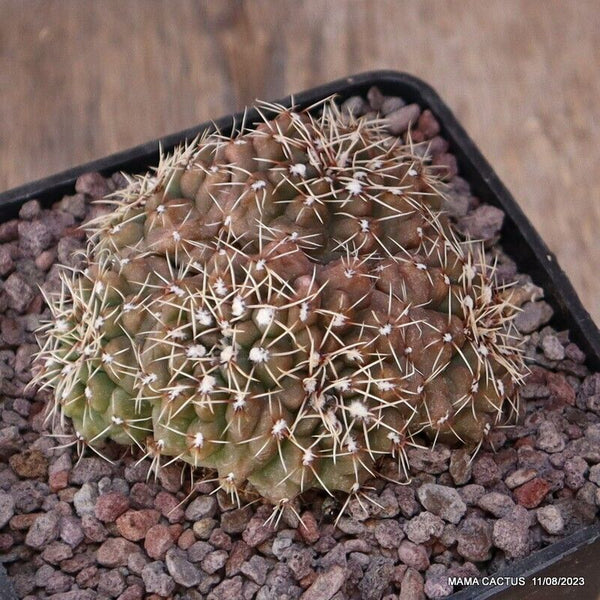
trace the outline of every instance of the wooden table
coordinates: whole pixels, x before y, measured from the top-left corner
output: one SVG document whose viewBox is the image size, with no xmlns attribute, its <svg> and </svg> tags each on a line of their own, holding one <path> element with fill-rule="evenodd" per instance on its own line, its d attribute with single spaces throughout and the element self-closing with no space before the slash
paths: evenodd
<svg viewBox="0 0 600 600">
<path fill-rule="evenodd" d="M 600 2 L 596 0 L 470 0 L 430 2 L 387 0 L 229 0 L 160 2 L 153 0 L 0 0 L 0 190 L 242 108 L 256 98 L 271 99 L 349 74 L 371 69 L 388 68 L 409 71 L 432 84 L 456 113 L 558 257 L 591 313 L 600 323 L 600 173 Z"/>
</svg>

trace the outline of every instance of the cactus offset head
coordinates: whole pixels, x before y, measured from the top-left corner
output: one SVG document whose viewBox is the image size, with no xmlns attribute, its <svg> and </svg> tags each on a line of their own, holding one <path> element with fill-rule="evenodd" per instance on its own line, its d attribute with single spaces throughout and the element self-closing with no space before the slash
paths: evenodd
<svg viewBox="0 0 600 600">
<path fill-rule="evenodd" d="M 385 134 L 383 121 L 348 119 L 328 100 L 317 115 L 265 104 L 275 117 L 230 138 L 212 134 L 163 159 L 155 174 L 132 179 L 128 188 L 109 199 L 115 210 L 93 222 L 85 269 L 62 274 L 62 293 L 49 300 L 54 319 L 46 329 L 37 381 L 54 389 L 57 410 L 72 419 L 76 432 L 93 446 L 109 439 L 139 446 L 159 464 L 176 459 L 216 471 L 222 486 L 232 493 L 249 482 L 263 497 L 277 504 L 310 488 L 356 492 L 376 471 L 379 458 L 393 454 L 406 471 L 406 448 L 416 436 L 477 446 L 492 428 L 515 412 L 523 367 L 511 328 L 511 308 L 476 245 L 459 243 L 441 209 L 440 184 L 425 161 L 408 146 Z"/>
</svg>

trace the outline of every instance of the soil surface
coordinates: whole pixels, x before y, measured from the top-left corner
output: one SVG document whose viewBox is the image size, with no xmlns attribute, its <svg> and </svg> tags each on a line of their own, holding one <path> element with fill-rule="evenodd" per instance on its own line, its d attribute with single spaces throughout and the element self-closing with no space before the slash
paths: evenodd
<svg viewBox="0 0 600 600">
<path fill-rule="evenodd" d="M 355 96 L 344 103 L 344 109 L 358 116 L 376 110 L 388 117 L 390 132 L 405 139 L 407 135 L 445 171 L 448 187 L 446 207 L 461 232 L 486 241 L 490 261 L 497 260 L 499 281 L 519 281 L 527 298 L 515 323 L 526 338 L 526 353 L 531 372 L 522 393 L 526 406 L 520 425 L 495 430 L 472 461 L 468 451 L 437 444 L 433 449 L 409 448 L 412 482 L 403 486 L 381 479 L 371 482 L 370 499 L 353 500 L 336 527 L 333 523 L 340 506 L 322 493 L 309 492 L 295 505 L 303 523 L 292 511 L 285 511 L 277 523 L 265 524 L 273 509 L 258 503 L 239 509 L 209 483 L 195 484 L 191 497 L 189 473 L 176 464 L 163 468 L 157 478 L 148 474 L 149 464 L 118 445 L 108 445 L 104 452 L 111 462 L 88 451 L 80 458 L 67 423 L 51 436 L 44 409 L 51 394 L 25 387 L 31 378 L 31 360 L 37 348 L 34 332 L 49 315 L 38 286 L 49 292 L 58 286 L 58 264 L 77 264 L 75 252 L 86 243 L 79 226 L 104 208 L 92 202 L 126 183 L 120 174 L 107 179 L 94 172 L 77 180 L 76 193 L 45 209 L 35 199 L 22 206 L 19 218 L 0 224 L 0 410 L 0 558 L 19 598 L 65 600 L 207 599 L 404 600 L 445 597 L 455 591 L 447 577 L 496 573 L 508 564 L 596 521 L 600 504 L 600 375 L 588 372 L 583 352 L 569 340 L 569 333 L 548 327 L 554 311 L 542 294 L 501 250 L 499 234 L 504 214 L 472 196 L 431 112 L 371 89 L 366 100 Z M 392 476 L 396 466 L 389 461 L 381 470 Z"/>
</svg>

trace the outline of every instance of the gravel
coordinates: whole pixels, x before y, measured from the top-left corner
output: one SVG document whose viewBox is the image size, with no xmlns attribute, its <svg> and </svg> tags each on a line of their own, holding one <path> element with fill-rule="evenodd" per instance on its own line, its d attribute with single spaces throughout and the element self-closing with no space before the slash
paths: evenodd
<svg viewBox="0 0 600 600">
<path fill-rule="evenodd" d="M 404 485 L 381 479 L 373 482 L 368 494 L 375 502 L 351 503 L 336 528 L 333 524 L 340 503 L 312 491 L 296 507 L 298 516 L 286 511 L 278 523 L 265 524 L 272 508 L 256 503 L 238 509 L 210 482 L 194 488 L 177 463 L 163 469 L 157 481 L 148 476 L 148 463 L 110 444 L 105 451 L 111 462 L 89 452 L 80 460 L 75 448 L 49 436 L 43 408 L 50 394 L 26 388 L 36 341 L 33 332 L 48 315 L 36 285 L 50 291 L 57 281 L 56 259 L 74 264 L 73 254 L 85 241 L 73 228 L 99 209 L 91 204 L 121 181 L 91 173 L 78 178 L 75 192 L 48 208 L 33 200 L 22 207 L 19 218 L 0 225 L 0 387 L 3 399 L 0 415 L 0 553 L 18 597 L 27 599 L 84 600 L 228 599 L 233 598 L 326 600 L 443 598 L 457 589 L 448 584 L 448 575 L 493 575 L 511 562 L 597 520 L 600 501 L 600 375 L 587 371 L 584 354 L 567 334 L 547 326 L 554 313 L 538 288 L 503 254 L 497 242 L 504 215 L 471 196 L 467 182 L 452 175 L 455 164 L 432 113 L 372 89 L 367 99 L 348 99 L 344 110 L 356 115 L 379 109 L 388 119 L 388 127 L 405 138 L 410 123 L 413 143 L 428 145 L 449 180 L 446 207 L 462 231 L 485 242 L 491 259 L 497 258 L 499 276 L 521 281 L 526 299 L 515 325 L 525 336 L 524 351 L 533 369 L 523 393 L 523 415 L 517 426 L 492 432 L 474 459 L 468 451 L 437 442 L 433 448 L 407 447 L 413 481 Z M 381 471 L 392 473 L 392 460 L 383 462 Z M 67 422 L 61 432 L 67 440 L 71 432 Z"/>
</svg>

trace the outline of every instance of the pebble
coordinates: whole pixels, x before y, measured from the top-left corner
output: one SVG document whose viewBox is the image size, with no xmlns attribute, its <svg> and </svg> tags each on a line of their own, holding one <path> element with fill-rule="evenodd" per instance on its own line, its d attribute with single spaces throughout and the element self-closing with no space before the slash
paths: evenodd
<svg viewBox="0 0 600 600">
<path fill-rule="evenodd" d="M 319 526 L 313 512 L 307 511 L 302 514 L 298 530 L 302 538 L 309 544 L 314 544 L 320 539 L 320 533 Z"/>
<path fill-rule="evenodd" d="M 128 556 L 127 567 L 129 571 L 137 575 L 141 575 L 144 567 L 150 562 L 144 554 L 140 552 L 137 552 Z"/>
<path fill-rule="evenodd" d="M 424 511 L 411 519 L 404 525 L 404 530 L 409 540 L 418 544 L 427 543 L 437 538 L 441 537 L 444 529 L 444 522 L 440 517 L 428 511 Z"/>
<path fill-rule="evenodd" d="M 233 534 L 238 534 L 244 531 L 252 515 L 252 511 L 247 507 L 241 508 L 225 512 L 221 516 L 221 527 L 226 533 Z"/>
<path fill-rule="evenodd" d="M 334 565 L 326 571 L 319 574 L 311 585 L 301 596 L 301 600 L 330 600 L 341 588 L 346 578 L 346 569 L 338 565 Z"/>
<path fill-rule="evenodd" d="M 509 489 L 513 489 L 529 481 L 535 477 L 537 473 L 536 469 L 526 468 L 518 469 L 505 478 L 505 483 Z"/>
<path fill-rule="evenodd" d="M 149 530 L 154 526 L 158 524 L 160 517 L 160 513 L 152 509 L 142 509 L 137 511 L 133 510 L 129 510 L 116 519 L 116 526 L 120 535 L 129 540 L 135 542 L 139 541 L 145 538 Z"/>
<path fill-rule="evenodd" d="M 401 98 L 393 96 L 385 96 L 381 104 L 381 115 L 386 116 L 395 111 L 406 105 L 406 102 Z"/>
<path fill-rule="evenodd" d="M 583 486 L 585 482 L 585 477 L 588 471 L 588 465 L 585 459 L 580 456 L 575 456 L 566 460 L 563 467 L 565 475 L 565 485 L 573 490 L 577 490 Z"/>
<path fill-rule="evenodd" d="M 242 597 L 242 592 L 243 584 L 241 576 L 236 576 L 230 579 L 226 579 L 214 588 L 207 597 L 207 600 L 229 600 Z"/>
<path fill-rule="evenodd" d="M 62 211 L 71 214 L 77 219 L 83 219 L 86 214 L 86 204 L 84 195 L 81 192 L 70 196 L 64 196 L 62 200 L 58 204 L 58 208 Z"/>
<path fill-rule="evenodd" d="M 478 562 L 484 561 L 490 559 L 490 552 L 492 545 L 492 526 L 487 520 L 477 517 L 469 517 L 459 526 L 457 534 L 457 552 L 466 560 Z"/>
<path fill-rule="evenodd" d="M 145 586 L 147 593 L 155 593 L 163 597 L 167 597 L 171 595 L 175 589 L 176 584 L 173 578 L 165 572 L 165 566 L 163 562 L 159 561 L 155 561 L 148 564 L 143 568 L 141 576 Z"/>
<path fill-rule="evenodd" d="M 424 546 L 416 544 L 408 540 L 402 540 L 398 549 L 398 556 L 401 561 L 409 567 L 415 568 L 419 571 L 423 571 L 427 569 L 430 563 L 427 552 Z"/>
<path fill-rule="evenodd" d="M 238 540 L 233 545 L 226 564 L 225 571 L 227 577 L 231 577 L 237 574 L 241 571 L 241 566 L 252 554 L 253 550 L 242 540 Z M 202 556 L 198 558 L 198 562 L 204 558 L 213 548 L 209 546 L 207 550 L 202 549 Z M 192 556 L 188 550 L 188 554 L 193 561 Z"/>
<path fill-rule="evenodd" d="M 366 555 L 366 570 L 362 578 L 359 583 L 358 588 L 361 594 L 361 598 L 365 600 L 380 600 L 383 596 L 386 590 L 390 587 L 394 572 L 394 560 L 390 558 L 375 556 L 370 557 Z"/>
<path fill-rule="evenodd" d="M 59 525 L 59 535 L 62 540 L 72 548 L 76 548 L 84 539 L 84 533 L 80 520 L 73 516 L 69 515 L 61 517 Z"/>
<path fill-rule="evenodd" d="M 600 464 L 598 464 L 593 466 L 589 469 L 589 473 L 588 477 L 589 481 L 599 486 L 600 486 Z M 0 521 L 1 523 L 1 518 Z"/>
<path fill-rule="evenodd" d="M 108 536 L 108 532 L 104 525 L 91 514 L 84 514 L 81 519 L 82 529 L 86 537 L 90 539 L 91 541 L 100 543 L 106 540 Z"/>
<path fill-rule="evenodd" d="M 514 510 L 508 515 L 494 522 L 492 539 L 495 546 L 504 551 L 507 557 L 512 558 L 517 558 L 525 556 L 529 553 L 529 517 L 525 508 L 521 506 L 516 506 Z"/>
<path fill-rule="evenodd" d="M 78 491 L 74 493 L 73 501 L 77 514 L 81 517 L 84 515 L 93 515 L 95 512 L 95 505 L 98 498 L 98 492 L 97 485 L 93 483 L 84 483 Z"/>
<path fill-rule="evenodd" d="M 106 523 L 112 523 L 129 508 L 129 500 L 127 496 L 119 492 L 110 492 L 100 496 L 96 503 L 94 512 L 97 519 Z"/>
<path fill-rule="evenodd" d="M 415 124 L 419 117 L 421 110 L 418 104 L 408 104 L 410 105 L 403 106 L 392 112 L 387 113 L 386 117 L 387 123 L 387 128 L 390 134 L 395 135 L 401 135 L 406 131 L 411 123 Z"/>
<path fill-rule="evenodd" d="M 511 512 L 515 505 L 514 502 L 510 496 L 497 492 L 492 492 L 482 495 L 477 502 L 477 506 L 478 506 L 495 517 L 500 518 L 505 516 Z"/>
<path fill-rule="evenodd" d="M 453 480 L 456 485 L 464 485 L 471 479 L 472 473 L 472 464 L 470 452 L 466 449 L 453 450 L 451 455 L 449 469 L 450 474 Z"/>
<path fill-rule="evenodd" d="M 2 244 L 0 247 L 0 276 L 5 277 L 14 270 L 15 266 L 13 259 L 14 251 L 14 245 Z"/>
<path fill-rule="evenodd" d="M 157 524 L 149 529 L 146 534 L 144 543 L 144 547 L 148 556 L 157 560 L 163 559 L 168 549 L 174 545 L 174 541 L 168 526 L 161 524 Z"/>
<path fill-rule="evenodd" d="M 465 216 L 458 219 L 457 224 L 459 230 L 474 240 L 490 240 L 496 237 L 499 233 L 504 221 L 504 212 L 496 207 L 491 205 L 483 204 Z"/>
<path fill-rule="evenodd" d="M 383 104 L 385 100 L 385 96 L 381 92 L 378 87 L 372 86 L 367 93 L 367 99 L 370 105 L 371 109 L 377 111 L 381 110 Z"/>
<path fill-rule="evenodd" d="M 255 516 L 248 522 L 247 526 L 242 535 L 243 539 L 250 547 L 254 547 L 258 546 L 271 537 L 274 532 L 272 525 L 266 523 L 265 518 L 261 516 Z"/>
<path fill-rule="evenodd" d="M 55 541 L 45 546 L 41 556 L 47 562 L 51 564 L 56 564 L 73 556 L 73 549 L 68 545 L 58 541 Z"/>
<path fill-rule="evenodd" d="M 19 218 L 26 220 L 31 220 L 39 216 L 41 212 L 41 206 L 39 200 L 34 199 L 24 203 L 21 207 L 19 211 Z"/>
<path fill-rule="evenodd" d="M 375 524 L 374 533 L 375 538 L 380 546 L 383 548 L 391 549 L 397 547 L 405 536 L 405 534 L 398 520 L 394 519 L 390 519 L 388 520 L 380 520 Z"/>
<path fill-rule="evenodd" d="M 201 571 L 187 559 L 187 553 L 177 548 L 171 548 L 166 552 L 165 561 L 168 572 L 176 583 L 187 588 L 193 587 L 199 584 L 203 577 Z"/>
<path fill-rule="evenodd" d="M 19 221 L 18 226 L 19 246 L 25 254 L 36 258 L 43 251 L 50 247 L 54 241 L 54 237 L 50 228 L 47 220 L 36 219 L 31 221 Z"/>
<path fill-rule="evenodd" d="M 208 539 L 212 531 L 217 525 L 217 521 L 211 518 L 207 518 L 194 522 L 192 527 L 195 535 L 200 539 Z"/>
<path fill-rule="evenodd" d="M 13 516 L 15 511 L 15 502 L 13 497 L 9 494 L 0 491 L 0 529 L 2 529 L 10 520 Z"/>
<path fill-rule="evenodd" d="M 71 471 L 70 480 L 71 484 L 80 485 L 92 482 L 97 482 L 104 477 L 110 477 L 112 474 L 111 466 L 109 462 L 95 457 L 84 457 L 78 461 L 78 462 Z"/>
<path fill-rule="evenodd" d="M 35 520 L 29 530 L 25 538 L 25 544 L 33 548 L 40 549 L 58 538 L 60 517 L 58 513 L 52 511 L 40 514 Z"/>
<path fill-rule="evenodd" d="M 228 557 L 228 553 L 223 550 L 217 550 L 210 553 L 201 561 L 202 569 L 205 573 L 210 574 L 214 573 L 218 570 L 222 568 L 226 564 Z"/>
<path fill-rule="evenodd" d="M 258 555 L 254 555 L 247 561 L 242 564 L 240 568 L 241 573 L 259 585 L 263 585 L 266 580 L 268 570 L 270 566 L 266 559 Z"/>
<path fill-rule="evenodd" d="M 564 521 L 561 512 L 556 506 L 551 505 L 547 505 L 537 509 L 536 514 L 537 520 L 546 532 L 552 535 L 557 535 L 564 531 Z"/>
<path fill-rule="evenodd" d="M 366 113 L 368 106 L 366 101 L 360 96 L 352 96 L 343 102 L 340 107 L 342 112 L 350 115 L 354 117 L 359 117 Z"/>
<path fill-rule="evenodd" d="M 162 515 L 168 519 L 170 523 L 174 523 L 182 521 L 184 518 L 184 510 L 181 505 L 182 504 L 174 495 L 164 491 L 160 491 L 155 498 L 154 506 Z"/>
<path fill-rule="evenodd" d="M 217 508 L 217 502 L 214 496 L 204 496 L 204 495 L 196 498 L 189 504 L 185 510 L 185 519 L 192 521 L 196 521 L 205 518 L 212 518 L 216 514 Z"/>
<path fill-rule="evenodd" d="M 456 489 L 436 484 L 432 484 L 426 483 L 418 488 L 417 495 L 422 505 L 429 511 L 447 521 L 452 523 L 457 524 L 465 513 L 467 508 Z"/>
<path fill-rule="evenodd" d="M 548 482 L 541 478 L 537 477 L 513 490 L 513 493 L 517 502 L 522 506 L 529 509 L 537 507 L 547 495 L 550 489 Z"/>
<path fill-rule="evenodd" d="M 548 322 L 552 317 L 554 312 L 551 306 L 547 303 L 543 301 L 527 302 L 522 306 L 520 311 L 513 321 L 518 331 L 524 334 L 532 333 Z"/>
<path fill-rule="evenodd" d="M 547 335 L 542 339 L 541 346 L 544 354 L 549 360 L 560 361 L 565 358 L 565 349 L 559 340 L 555 335 Z"/>
<path fill-rule="evenodd" d="M 476 484 L 486 487 L 490 487 L 500 481 L 501 477 L 501 473 L 497 465 L 492 456 L 486 454 L 476 458 L 473 464 L 473 479 Z"/>
<path fill-rule="evenodd" d="M 112 568 L 120 566 L 126 566 L 128 563 L 129 555 L 140 551 L 139 547 L 124 538 L 109 538 L 98 548 L 97 555 L 97 561 L 100 565 Z"/>
<path fill-rule="evenodd" d="M 426 139 L 430 139 L 438 135 L 440 131 L 440 127 L 439 123 L 432 113 L 429 109 L 425 109 L 421 114 L 418 120 L 418 128 L 423 134 Z"/>
<path fill-rule="evenodd" d="M 536 442 L 536 447 L 549 453 L 554 453 L 561 452 L 566 446 L 565 436 L 557 430 L 556 425 L 551 421 L 545 421 L 539 425 L 538 436 Z"/>
<path fill-rule="evenodd" d="M 75 184 L 75 188 L 78 193 L 89 195 L 92 199 L 101 199 L 110 192 L 109 187 L 104 177 L 100 173 L 94 172 L 89 172 L 78 177 Z"/>
<path fill-rule="evenodd" d="M 424 588 L 425 595 L 430 599 L 444 598 L 451 594 L 453 590 L 453 585 L 449 581 L 448 572 L 445 566 L 436 564 L 431 566 L 426 573 Z"/>
<path fill-rule="evenodd" d="M 11 220 L 4 222 L 0 224 L 0 243 L 4 243 L 13 241 L 18 238 L 18 226 L 19 222 L 18 219 L 11 219 Z"/>
<path fill-rule="evenodd" d="M 408 568 L 405 573 L 401 583 L 400 592 L 398 600 L 425 600 L 424 587 L 424 581 L 422 576 L 415 568 Z"/>
<path fill-rule="evenodd" d="M 19 273 L 12 273 L 4 283 L 3 290 L 8 302 L 8 307 L 14 310 L 18 313 L 23 313 L 31 303 L 35 295 L 33 288 L 29 285 L 23 276 Z"/>
<path fill-rule="evenodd" d="M 98 592 L 103 593 L 112 598 L 116 598 L 124 591 L 126 584 L 124 577 L 118 570 L 114 569 L 108 571 L 104 571 L 99 574 L 98 583 Z"/>
<path fill-rule="evenodd" d="M 407 453 L 411 467 L 415 471 L 422 471 L 433 475 L 437 475 L 447 470 L 449 461 L 451 456 L 451 452 L 449 448 L 439 443 L 433 448 L 409 447 Z"/>
</svg>

